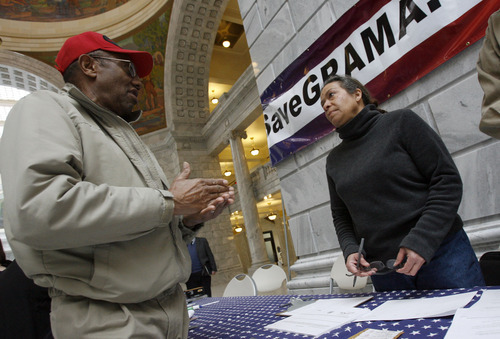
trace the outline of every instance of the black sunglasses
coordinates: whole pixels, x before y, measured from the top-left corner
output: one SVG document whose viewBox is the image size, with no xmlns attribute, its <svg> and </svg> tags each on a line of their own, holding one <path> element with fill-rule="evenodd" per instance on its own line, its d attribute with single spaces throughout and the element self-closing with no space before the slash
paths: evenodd
<svg viewBox="0 0 500 339">
<path fill-rule="evenodd" d="M 396 266 L 394 264 L 396 260 L 397 259 L 389 259 L 385 264 L 381 261 L 376 261 L 370 262 L 370 264 L 369 269 L 366 270 L 375 269 L 373 268 L 377 269 L 376 275 L 381 275 L 386 274 L 401 268 L 404 266 L 404 262 L 403 262 Z"/>
<path fill-rule="evenodd" d="M 390 273 L 394 271 L 403 267 L 405 263 L 406 259 L 403 262 L 396 266 L 394 264 L 396 260 L 397 259 L 389 259 L 385 264 L 381 261 L 376 261 L 370 262 L 368 267 L 360 267 L 360 271 L 367 272 L 373 269 L 377 270 L 375 274 L 376 275 L 382 275 Z M 355 275 L 351 273 L 350 273 L 345 275 L 350 276 Z"/>
</svg>

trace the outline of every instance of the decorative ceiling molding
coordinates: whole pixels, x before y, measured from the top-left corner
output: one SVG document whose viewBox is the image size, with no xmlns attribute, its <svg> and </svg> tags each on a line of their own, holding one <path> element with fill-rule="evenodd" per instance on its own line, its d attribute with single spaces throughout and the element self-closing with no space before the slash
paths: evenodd
<svg viewBox="0 0 500 339">
<path fill-rule="evenodd" d="M 197 132 L 192 128 L 188 131 L 180 127 L 187 123 L 204 125 L 209 118 L 208 95 L 208 85 L 210 64 L 214 41 L 217 30 L 228 0 L 208 0 L 204 1 L 188 0 L 177 0 L 173 3 L 165 56 L 165 108 L 167 120 L 167 128 L 180 134 L 187 134 L 193 137 L 197 134 L 202 135 L 201 127 Z"/>
<path fill-rule="evenodd" d="M 126 37 L 160 13 L 162 13 L 171 0 L 134 0 L 126 3 L 113 10 L 92 17 L 70 21 L 52 22 L 31 22 L 14 20 L 0 19 L 0 37 L 2 40 L 1 48 L 21 52 L 51 52 L 58 51 L 66 39 L 74 35 L 87 31 L 97 31 L 108 36 L 112 39 L 120 40 Z"/>
</svg>

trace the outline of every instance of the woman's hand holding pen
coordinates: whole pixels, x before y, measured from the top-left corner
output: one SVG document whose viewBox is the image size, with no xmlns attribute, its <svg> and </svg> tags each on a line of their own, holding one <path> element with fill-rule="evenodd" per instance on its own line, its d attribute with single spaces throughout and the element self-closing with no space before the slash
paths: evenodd
<svg viewBox="0 0 500 339">
<path fill-rule="evenodd" d="M 353 253 L 347 257 L 346 264 L 347 270 L 356 276 L 363 277 L 370 276 L 376 273 L 376 269 L 370 269 L 370 264 L 365 259 L 362 254 L 360 255 L 357 253 Z M 358 254 L 360 258 L 360 267 L 358 270 Z"/>
</svg>

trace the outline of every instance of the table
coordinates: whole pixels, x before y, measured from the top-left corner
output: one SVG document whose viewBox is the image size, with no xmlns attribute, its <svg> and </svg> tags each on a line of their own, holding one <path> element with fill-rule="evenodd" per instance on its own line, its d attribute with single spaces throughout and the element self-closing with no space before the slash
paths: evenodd
<svg viewBox="0 0 500 339">
<path fill-rule="evenodd" d="M 474 304 L 480 297 L 484 288 L 464 288 L 460 289 L 413 291 L 409 290 L 374 293 L 307 295 L 300 296 L 294 295 L 281 295 L 238 297 L 217 297 L 200 299 L 195 303 L 202 306 L 196 310 L 194 315 L 190 322 L 190 329 L 187 338 L 267 338 L 271 339 L 292 338 L 312 338 L 312 336 L 266 329 L 263 327 L 284 318 L 275 314 L 286 310 L 286 306 L 282 306 L 290 301 L 290 297 L 299 297 L 319 299 L 340 298 L 347 298 L 355 296 L 373 296 L 373 298 L 359 307 L 374 309 L 385 301 L 393 300 L 443 296 L 475 291 L 476 295 L 467 306 Z M 389 321 L 371 321 L 350 323 L 316 338 L 348 338 L 366 328 L 396 330 L 405 331 L 400 339 L 433 338 L 443 338 L 452 322 L 453 316 L 448 317 Z"/>
</svg>

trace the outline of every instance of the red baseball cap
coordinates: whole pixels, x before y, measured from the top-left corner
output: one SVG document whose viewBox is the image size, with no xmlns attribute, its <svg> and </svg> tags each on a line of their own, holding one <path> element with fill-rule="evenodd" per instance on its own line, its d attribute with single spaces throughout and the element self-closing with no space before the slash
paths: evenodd
<svg viewBox="0 0 500 339">
<path fill-rule="evenodd" d="M 143 51 L 127 50 L 122 48 L 106 36 L 95 32 L 85 32 L 67 39 L 59 51 L 55 60 L 56 64 L 56 69 L 63 73 L 71 63 L 78 59 L 80 55 L 88 53 L 97 50 L 126 54 L 134 64 L 134 65 L 140 78 L 147 76 L 151 72 L 153 65 L 153 59 L 150 53 Z"/>
</svg>

